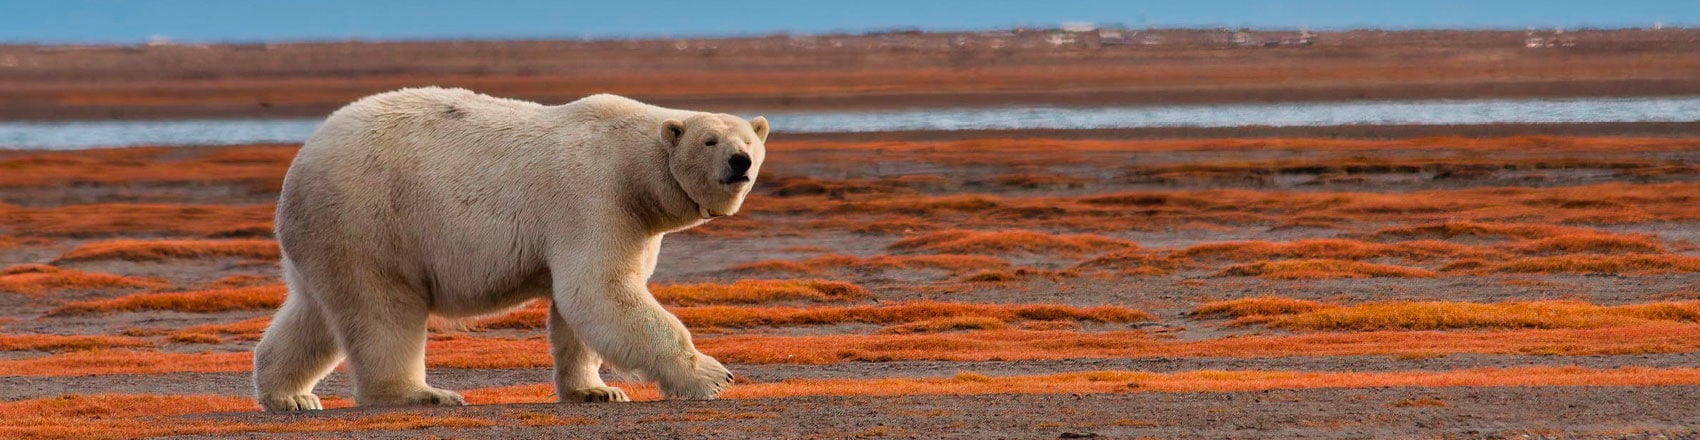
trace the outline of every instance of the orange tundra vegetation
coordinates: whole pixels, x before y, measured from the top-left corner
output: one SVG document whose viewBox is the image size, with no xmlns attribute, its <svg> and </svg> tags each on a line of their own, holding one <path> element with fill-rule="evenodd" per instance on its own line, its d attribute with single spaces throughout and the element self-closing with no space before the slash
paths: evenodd
<svg viewBox="0 0 1700 440">
<path fill-rule="evenodd" d="M 1128 241 L 1090 234 L 1056 235 L 1039 232 L 1020 230 L 994 231 L 949 230 L 901 239 L 888 246 L 892 250 L 917 250 L 957 254 L 979 254 L 1016 252 L 1082 254 L 1087 252 L 1137 248 L 1136 244 Z"/>
<path fill-rule="evenodd" d="M 1393 257 L 1416 261 L 1424 261 L 1442 258 L 1488 258 L 1504 255 L 1498 251 L 1442 241 L 1410 241 L 1386 244 L 1347 239 L 1306 239 L 1290 242 L 1245 241 L 1210 243 L 1196 245 L 1171 253 L 1170 257 L 1209 260 L 1253 261 L 1280 258 L 1358 260 Z"/>
<path fill-rule="evenodd" d="M 994 257 L 975 255 L 931 255 L 858 257 L 845 255 L 823 255 L 800 261 L 768 260 L 732 266 L 732 270 L 742 272 L 770 273 L 819 274 L 828 269 L 847 269 L 864 271 L 930 269 L 961 273 L 979 270 L 1006 268 L 1010 264 L 1005 260 Z"/>
<path fill-rule="evenodd" d="M 1632 254 L 1607 255 L 1587 254 L 1523 258 L 1504 261 L 1460 260 L 1441 269 L 1448 270 L 1470 271 L 1481 274 L 1504 273 L 1603 273 L 1626 274 L 1656 274 L 1700 272 L 1700 257 L 1666 254 Z"/>
<path fill-rule="evenodd" d="M 1431 356 L 1460 353 L 1577 356 L 1700 352 L 1700 324 L 1657 323 L 1631 327 L 1478 331 L 1381 331 L 1350 333 L 1313 333 L 1278 336 L 1247 336 L 1195 341 L 1162 340 L 1140 331 L 1091 332 L 1018 330 L 1014 329 L 925 334 L 853 334 L 794 336 L 745 335 L 699 338 L 695 341 L 701 351 L 728 363 L 817 365 L 845 362 L 883 362 L 923 360 L 960 362 L 1092 358 L 1352 356 L 1356 355 Z M 0 359 L 0 376 L 68 376 L 106 374 L 149 374 L 179 372 L 240 372 L 252 369 L 251 353 L 172 353 L 94 349 L 20 359 Z M 436 334 L 427 344 L 427 365 L 434 368 L 546 368 L 552 364 L 548 344 L 541 336 L 520 340 Z"/>
<path fill-rule="evenodd" d="M 1086 140 L 1027 138 L 981 138 L 946 141 L 819 141 L 775 143 L 769 147 L 782 151 L 801 150 L 878 150 L 882 152 L 935 152 L 943 154 L 991 152 L 1001 156 L 1009 152 L 1059 152 L 1102 151 L 1106 152 L 1241 151 L 1291 150 L 1295 151 L 1380 152 L 1403 150 L 1430 152 L 1454 151 L 1487 152 L 1662 152 L 1700 150 L 1700 139 L 1657 137 L 1518 136 L 1488 137 L 1430 136 L 1393 139 L 1280 138 L 1238 138 Z"/>
<path fill-rule="evenodd" d="M 54 351 L 87 350 L 107 348 L 138 347 L 146 347 L 152 345 L 137 338 L 117 336 L 91 335 L 50 335 L 46 334 L 12 335 L 0 334 L 0 351 Z"/>
<path fill-rule="evenodd" d="M 277 144 L 195 148 L 145 147 L 80 150 L 75 152 L 33 152 L 0 159 L 0 168 L 8 171 L 0 176 L 0 187 L 42 187 L 76 184 L 202 184 L 216 182 L 245 183 L 258 192 L 280 185 L 282 178 L 297 149 L 294 145 Z M 190 152 L 193 157 L 174 159 Z"/>
<path fill-rule="evenodd" d="M 130 277 L 98 273 L 91 273 L 39 264 L 23 264 L 9 267 L 0 272 L 0 292 L 11 292 L 34 296 L 53 291 L 125 288 L 157 288 L 164 287 L 169 283 L 164 279 L 148 277 Z"/>
<path fill-rule="evenodd" d="M 282 285 L 263 286 L 202 291 L 132 294 L 116 298 L 70 302 L 50 311 L 48 315 L 72 315 L 109 312 L 164 311 L 174 311 L 196 313 L 208 313 L 238 310 L 253 310 L 274 309 L 282 305 L 286 292 L 286 287 Z"/>
<path fill-rule="evenodd" d="M 1342 278 L 1396 277 L 1405 278 L 1424 278 L 1437 276 L 1434 272 L 1424 269 L 1346 260 L 1314 259 L 1303 259 L 1299 260 L 1289 260 L 1269 261 L 1236 265 L 1218 273 L 1217 276 L 1255 276 L 1276 279 L 1319 279 Z"/>
<path fill-rule="evenodd" d="M 790 379 L 778 382 L 739 384 L 728 389 L 721 397 L 733 399 L 765 399 L 808 396 L 886 396 L 1012 394 L 1088 394 L 1144 392 L 1226 392 L 1286 389 L 1419 387 L 1585 386 L 1687 386 L 1700 384 L 1700 369 L 1629 367 L 1599 370 L 1571 366 L 1551 367 L 1546 366 L 1435 371 L 1348 372 L 1195 370 L 1167 373 L 1136 371 L 1097 371 L 1018 376 L 992 376 L 965 371 L 948 378 L 817 379 Z M 551 384 L 529 384 L 466 391 L 467 401 L 484 404 L 550 403 L 555 401 Z M 634 400 L 656 400 L 653 393 L 633 394 Z"/>
<path fill-rule="evenodd" d="M 1232 317 L 1239 318 L 1263 315 L 1282 315 L 1308 312 L 1337 307 L 1335 305 L 1312 301 L 1287 298 L 1265 296 L 1212 302 L 1203 304 L 1195 308 L 1190 312 L 1191 316 L 1204 318 L 1217 317 Z"/>
<path fill-rule="evenodd" d="M 852 283 L 824 280 L 740 280 L 730 284 L 701 283 L 697 284 L 663 285 L 651 285 L 651 292 L 660 303 L 675 305 L 736 304 L 753 304 L 797 300 L 817 302 L 844 302 L 865 299 L 873 295 L 865 289 Z"/>
<path fill-rule="evenodd" d="M 1310 310 L 1291 309 L 1286 311 L 1274 310 L 1263 315 L 1284 315 L 1267 318 L 1268 326 L 1298 330 L 1359 331 L 1390 330 L 1501 329 L 1569 329 L 1656 325 L 1661 322 L 1700 322 L 1700 302 L 1668 302 L 1611 306 L 1602 306 L 1574 301 L 1497 302 L 1490 304 L 1451 302 L 1388 302 L 1341 306 L 1320 306 Z"/>
<path fill-rule="evenodd" d="M 164 395 L 100 394 L 96 395 L 66 395 L 0 403 L 0 418 L 12 422 L 0 426 L 0 437 L 58 439 L 112 439 L 188 435 L 231 435 L 249 433 L 299 433 L 487 427 L 505 424 L 555 424 L 538 418 L 492 420 L 477 418 L 398 412 L 371 414 L 343 414 L 307 419 L 255 423 L 179 416 L 219 412 L 248 412 L 256 409 L 253 399 L 246 397 L 197 395 L 178 396 Z M 326 400 L 327 407 L 345 407 L 347 403 L 341 400 Z M 583 424 L 581 419 L 558 419 L 561 424 Z"/>
<path fill-rule="evenodd" d="M 1679 353 L 1700 349 L 1700 325 L 1667 323 L 1632 327 L 1483 331 L 1385 331 L 1350 333 L 1320 333 L 1280 336 L 1252 336 L 1181 342 L 1158 340 L 1144 333 L 1131 331 L 1086 333 L 1055 331 L 995 330 L 959 333 L 804 336 L 743 335 L 698 339 L 699 349 L 726 362 L 758 364 L 828 364 L 840 362 L 879 362 L 913 360 L 958 361 L 1025 360 L 1085 358 L 1339 356 L 1352 355 L 1429 355 L 1454 353 L 1572 355 Z"/>
<path fill-rule="evenodd" d="M 57 258 L 55 262 L 102 260 L 156 261 L 175 259 L 190 259 L 216 257 L 234 257 L 267 260 L 276 260 L 280 258 L 280 251 L 276 241 L 248 239 L 244 240 L 168 240 L 162 241 L 120 240 L 92 243 L 79 246 Z"/>
<path fill-rule="evenodd" d="M 751 211 L 768 214 L 871 215 L 887 220 L 897 216 L 909 216 L 976 229 L 995 229 L 1017 224 L 1030 228 L 1102 231 L 1153 230 L 1194 223 L 1239 225 L 1288 223 L 1309 219 L 1328 218 L 1354 222 L 1529 221 L 1556 223 L 1611 224 L 1700 220 L 1700 183 L 1627 184 L 1609 183 L 1589 186 L 1542 188 L 1473 188 L 1396 193 L 1344 192 L 1297 192 L 1230 190 L 1132 192 L 1081 196 L 1006 197 L 971 194 L 827 198 L 821 197 L 776 198 L 752 196 Z"/>
<path fill-rule="evenodd" d="M 35 234 L 77 237 L 96 237 L 126 234 L 210 235 L 227 233 L 236 225 L 269 224 L 275 211 L 272 204 L 241 206 L 199 205 L 138 204 L 110 203 L 34 208 L 14 207 L 0 203 L 0 227 Z"/>
<path fill-rule="evenodd" d="M 1116 306 L 1101 306 L 1086 308 L 1047 304 L 974 304 L 919 301 L 888 305 L 833 307 L 748 307 L 714 306 L 682 307 L 670 309 L 685 325 L 695 328 L 723 327 L 740 328 L 764 326 L 799 326 L 853 323 L 881 324 L 904 323 L 944 318 L 980 317 L 1009 322 L 1025 320 L 1081 320 L 1117 323 L 1153 321 L 1154 317 L 1142 311 Z M 478 325 L 487 328 L 543 328 L 547 311 L 545 307 L 534 306 L 502 316 L 482 321 Z"/>
</svg>

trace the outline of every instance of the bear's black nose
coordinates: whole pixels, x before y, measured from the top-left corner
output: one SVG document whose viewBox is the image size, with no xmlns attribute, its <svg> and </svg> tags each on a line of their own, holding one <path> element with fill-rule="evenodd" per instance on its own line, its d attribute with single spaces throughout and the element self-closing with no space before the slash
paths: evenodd
<svg viewBox="0 0 1700 440">
<path fill-rule="evenodd" d="M 752 164 L 750 157 L 746 154 L 742 153 L 736 153 L 727 161 L 730 168 L 730 177 L 735 177 L 744 176 L 749 170 Z"/>
</svg>

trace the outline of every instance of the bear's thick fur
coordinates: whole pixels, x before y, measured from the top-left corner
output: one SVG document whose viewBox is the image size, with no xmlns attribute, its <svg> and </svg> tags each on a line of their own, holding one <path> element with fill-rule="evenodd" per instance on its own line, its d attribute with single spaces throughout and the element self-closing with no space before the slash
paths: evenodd
<svg viewBox="0 0 1700 440">
<path fill-rule="evenodd" d="M 605 385 L 598 373 L 602 361 L 656 383 L 669 398 L 711 399 L 732 382 L 727 368 L 694 348 L 689 332 L 647 290 L 663 234 L 698 225 L 711 218 L 737 212 L 765 156 L 766 120 L 663 108 L 612 95 L 595 95 L 556 107 L 492 97 L 459 89 L 419 88 L 372 95 L 336 111 L 304 144 L 285 177 L 275 223 L 289 295 L 256 348 L 254 378 L 257 398 L 267 410 L 321 409 L 312 387 L 346 357 L 359 405 L 463 404 L 459 394 L 426 386 L 424 357 L 427 314 L 462 317 L 505 311 L 537 297 L 553 300 L 547 322 L 557 392 L 562 401 L 625 401 L 625 392 Z"/>
</svg>

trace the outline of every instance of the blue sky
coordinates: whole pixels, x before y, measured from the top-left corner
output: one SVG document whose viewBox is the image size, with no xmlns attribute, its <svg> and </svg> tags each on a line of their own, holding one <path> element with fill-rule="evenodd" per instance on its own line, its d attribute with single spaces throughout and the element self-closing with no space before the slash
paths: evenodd
<svg viewBox="0 0 1700 440">
<path fill-rule="evenodd" d="M 1700 0 L 1503 1 L 1485 0 L 1363 0 L 1265 1 L 1231 0 L 1113 1 L 1101 0 L 1006 1 L 846 0 L 827 2 L 759 0 L 635 1 L 466 0 L 246 0 L 0 0 L 0 42 L 93 43 L 134 43 L 156 36 L 193 42 L 330 40 L 594 38 L 751 35 L 781 32 L 804 33 L 909 28 L 949 30 L 998 28 L 1077 21 L 1166 27 L 1243 26 L 1266 28 L 1407 28 L 1644 27 L 1660 21 L 1668 25 L 1700 25 Z"/>
</svg>

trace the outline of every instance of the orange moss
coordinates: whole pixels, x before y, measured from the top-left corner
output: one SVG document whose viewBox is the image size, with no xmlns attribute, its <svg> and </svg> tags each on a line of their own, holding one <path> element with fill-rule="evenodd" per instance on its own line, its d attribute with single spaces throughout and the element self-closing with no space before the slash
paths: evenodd
<svg viewBox="0 0 1700 440">
<path fill-rule="evenodd" d="M 278 185 L 297 149 L 292 145 L 248 145 L 197 149 L 158 147 L 124 148 L 83 150 L 75 152 L 35 152 L 13 156 L 0 161 L 0 169 L 8 170 L 0 178 L 0 187 L 39 187 L 75 184 L 136 184 L 171 185 L 219 183 L 234 183 L 256 188 Z M 200 153 L 185 159 L 171 159 L 186 153 Z"/>
<path fill-rule="evenodd" d="M 187 335 L 232 335 L 238 341 L 258 340 L 269 325 L 271 318 L 267 315 L 231 323 L 205 324 L 183 328 L 173 333 L 173 337 L 180 335 L 191 338 L 195 337 Z"/>
<path fill-rule="evenodd" d="M 272 205 L 229 206 L 215 205 L 113 204 L 87 204 L 39 208 L 9 207 L 0 204 L 0 227 L 46 235 L 82 237 L 109 236 L 119 234 L 181 234 L 204 235 L 226 230 L 232 224 L 251 224 L 269 222 L 275 211 Z"/>
<path fill-rule="evenodd" d="M 90 335 L 54 335 L 46 334 L 12 335 L 0 334 L 0 351 L 59 351 L 90 350 L 112 348 L 146 347 L 152 345 L 137 338 L 118 336 Z"/>
<path fill-rule="evenodd" d="M 118 374 L 150 374 L 180 372 L 238 372 L 252 370 L 251 353 L 243 352 L 197 353 L 167 353 L 121 350 L 96 349 L 20 359 L 0 359 L 0 375 L 25 376 L 68 376 Z"/>
<path fill-rule="evenodd" d="M 54 261 L 59 262 L 102 260 L 157 261 L 173 259 L 188 259 L 218 257 L 230 257 L 273 260 L 279 259 L 280 251 L 275 241 L 267 240 L 180 240 L 158 241 L 118 240 L 86 244 L 71 250 Z"/>
<path fill-rule="evenodd" d="M 1136 248 L 1136 243 L 1090 234 L 1056 235 L 1033 231 L 1015 230 L 989 232 L 964 230 L 950 230 L 901 239 L 888 246 L 892 250 L 920 250 L 947 253 L 971 254 L 1008 253 L 1014 252 L 1079 254 L 1087 252 Z"/>
<path fill-rule="evenodd" d="M 1700 324 L 1652 323 L 1633 327 L 1476 331 L 1382 331 L 1347 333 L 1314 333 L 1285 336 L 1250 336 L 1194 341 L 1161 340 L 1139 331 L 1096 332 L 999 330 L 928 334 L 829 335 L 789 336 L 746 335 L 698 338 L 695 344 L 705 353 L 729 363 L 760 364 L 828 364 L 842 362 L 881 362 L 915 360 L 954 361 L 1003 361 L 1090 358 L 1348 356 L 1357 355 L 1430 356 L 1459 353 L 1583 356 L 1700 352 Z M 0 359 L 0 376 L 69 376 L 99 374 L 148 374 L 178 372 L 239 372 L 251 370 L 251 353 L 158 353 L 96 349 L 24 359 Z M 541 336 L 523 340 L 436 335 L 427 345 L 427 363 L 434 368 L 546 368 L 552 364 L 548 344 Z"/>
<path fill-rule="evenodd" d="M 173 342 L 189 344 L 219 344 L 223 342 L 222 338 L 217 335 L 205 333 L 185 332 L 176 332 L 169 336 L 167 339 Z"/>
<path fill-rule="evenodd" d="M 1664 246 L 1660 244 L 1656 238 L 1649 236 L 1632 236 L 1594 233 L 1584 233 L 1557 236 L 1527 241 L 1508 246 L 1507 249 L 1517 253 L 1538 255 L 1587 253 L 1608 254 L 1642 253 L 1653 254 L 1661 254 L 1666 252 Z"/>
<path fill-rule="evenodd" d="M 908 360 L 969 361 L 1095 358 L 1195 357 L 1259 357 L 1434 354 L 1453 353 L 1576 355 L 1679 353 L 1700 350 L 1700 325 L 1660 323 L 1640 326 L 1575 329 L 1488 331 L 1384 331 L 1349 333 L 1319 333 L 1284 336 L 1254 336 L 1180 342 L 1157 340 L 1142 332 L 1129 331 L 1090 333 L 1043 331 L 1000 330 L 945 334 L 796 336 L 792 337 L 748 335 L 698 339 L 699 349 L 726 362 L 760 364 L 827 364 L 841 362 L 879 362 Z"/>
<path fill-rule="evenodd" d="M 1018 305 L 949 303 L 920 301 L 875 306 L 821 307 L 769 307 L 765 308 L 718 306 L 682 307 L 670 309 L 686 325 L 695 328 L 721 327 L 726 328 L 742 328 L 764 326 L 799 326 L 853 323 L 880 324 L 906 323 L 943 318 L 986 318 L 1009 322 L 1028 320 L 1081 320 L 1118 323 L 1152 321 L 1156 318 L 1142 311 L 1117 306 L 1100 306 L 1088 308 L 1045 304 Z M 479 321 L 477 325 L 483 328 L 543 328 L 547 310 L 542 307 L 530 307 L 499 317 Z"/>
<path fill-rule="evenodd" d="M 1537 239 L 1580 234 L 1591 234 L 1596 232 L 1587 229 L 1541 224 L 1511 223 L 1483 223 L 1460 221 L 1384 228 L 1375 232 L 1370 236 L 1377 238 L 1405 240 L 1420 239 L 1451 239 L 1460 236 L 1505 239 Z"/>
<path fill-rule="evenodd" d="M 1240 318 L 1253 316 L 1280 315 L 1303 313 L 1332 308 L 1337 306 L 1313 301 L 1275 297 L 1253 297 L 1205 303 L 1195 308 L 1189 313 L 1196 317 L 1227 317 Z"/>
<path fill-rule="evenodd" d="M 881 329 L 876 333 L 887 334 L 937 333 L 955 330 L 1000 330 L 1006 328 L 1005 321 L 992 317 L 952 317 L 931 319 L 890 326 Z"/>
<path fill-rule="evenodd" d="M 749 263 L 733 266 L 732 270 L 742 272 L 770 272 L 804 274 L 817 274 L 829 269 L 848 269 L 866 271 L 889 270 L 915 270 L 924 269 L 941 270 L 958 273 L 977 270 L 1008 268 L 1009 262 L 999 258 L 975 255 L 929 255 L 895 256 L 885 255 L 865 258 L 843 255 L 824 255 L 801 261 L 784 261 L 772 260 Z"/>
<path fill-rule="evenodd" d="M 992 181 L 1000 185 L 1027 188 L 1056 187 L 1080 188 L 1092 180 L 1073 176 L 1052 174 L 1024 173 L 1018 174 L 1006 174 L 993 177 Z"/>
<path fill-rule="evenodd" d="M 1274 317 L 1268 324 L 1272 327 L 1302 330 L 1361 331 L 1386 330 L 1488 329 L 1536 329 L 1591 328 L 1647 325 L 1655 321 L 1700 322 L 1700 302 L 1634 304 L 1618 306 L 1603 306 L 1571 301 L 1539 301 L 1486 304 L 1450 302 L 1392 302 L 1321 308 L 1300 313 Z"/>
<path fill-rule="evenodd" d="M 159 288 L 168 285 L 167 281 L 157 278 L 128 277 L 108 274 L 92 273 L 37 264 L 23 264 L 9 267 L 0 273 L 0 292 L 11 292 L 35 296 L 47 292 L 69 290 L 85 290 L 123 288 Z"/>
<path fill-rule="evenodd" d="M 196 313 L 208 313 L 238 310 L 253 310 L 274 309 L 281 306 L 287 290 L 282 284 L 254 287 L 201 291 L 165 293 L 134 294 L 110 299 L 70 302 L 50 311 L 48 315 L 67 315 L 127 311 L 174 311 Z"/>
<path fill-rule="evenodd" d="M 0 403 L 0 418 L 12 422 L 0 426 L 0 437 L 14 438 L 77 439 L 103 439 L 195 435 L 227 436 L 249 433 L 302 433 L 380 430 L 389 431 L 434 428 L 467 428 L 495 426 L 499 422 L 476 418 L 395 412 L 370 415 L 353 414 L 271 422 L 236 422 L 209 418 L 180 416 L 218 412 L 244 412 L 256 410 L 256 405 L 251 398 L 227 396 L 191 396 L 103 394 L 99 395 L 67 395 Z M 326 404 L 332 407 L 347 406 L 334 399 Z"/>
<path fill-rule="evenodd" d="M 279 283 L 275 277 L 255 274 L 239 274 L 223 277 L 206 284 L 201 287 L 205 289 L 226 289 L 233 288 L 248 287 Z"/>
<path fill-rule="evenodd" d="M 1218 276 L 1256 276 L 1275 279 L 1312 279 L 1390 277 L 1423 278 L 1436 276 L 1434 272 L 1424 269 L 1354 261 L 1315 259 L 1272 261 L 1235 265 L 1219 273 Z"/>
<path fill-rule="evenodd" d="M 905 218 L 883 218 L 851 228 L 852 232 L 867 234 L 904 234 L 938 229 L 940 225 L 919 219 Z"/>
<path fill-rule="evenodd" d="M 729 388 L 721 397 L 733 399 L 766 399 L 809 396 L 884 396 L 1018 394 L 1088 394 L 1146 392 L 1238 392 L 1281 389 L 1429 387 L 1584 386 L 1691 386 L 1700 384 L 1700 369 L 1631 367 L 1599 370 L 1570 366 L 1547 366 L 1433 371 L 1426 370 L 1377 372 L 1202 370 L 1162 373 L 1139 371 L 1094 371 L 1021 376 L 992 376 L 966 371 L 947 378 L 815 379 L 791 379 L 778 382 L 741 384 Z M 553 403 L 551 384 L 533 384 L 467 391 L 467 397 L 480 396 L 479 403 Z M 655 399 L 648 395 L 634 400 Z"/>
<path fill-rule="evenodd" d="M 730 284 L 715 284 L 711 283 L 672 285 L 651 285 L 651 292 L 661 303 L 675 305 L 738 304 L 754 304 L 785 301 L 844 302 L 865 299 L 873 295 L 865 289 L 852 283 L 823 280 L 740 280 Z"/>
<path fill-rule="evenodd" d="M 1096 257 L 1077 264 L 1077 268 L 1114 270 L 1121 274 L 1135 276 L 1166 275 L 1185 265 L 1183 261 L 1159 256 L 1153 253 L 1139 250 L 1124 250 Z"/>
<path fill-rule="evenodd" d="M 1482 274 L 1505 273 L 1606 273 L 1629 274 L 1656 274 L 1700 272 L 1700 258 L 1683 255 L 1655 254 L 1631 254 L 1605 255 L 1589 254 L 1523 258 L 1500 262 L 1479 261 L 1475 262 L 1464 261 L 1441 268 L 1444 270 L 1470 270 Z"/>
<path fill-rule="evenodd" d="M 1363 260 L 1378 258 L 1399 258 L 1416 261 L 1423 261 L 1441 258 L 1482 258 L 1500 255 L 1497 251 L 1441 241 L 1411 241 L 1387 244 L 1347 239 L 1307 239 L 1290 242 L 1278 243 L 1258 241 L 1224 242 L 1195 245 L 1172 253 L 1170 257 L 1210 260 L 1251 261 L 1282 258 L 1301 259 Z"/>
</svg>

